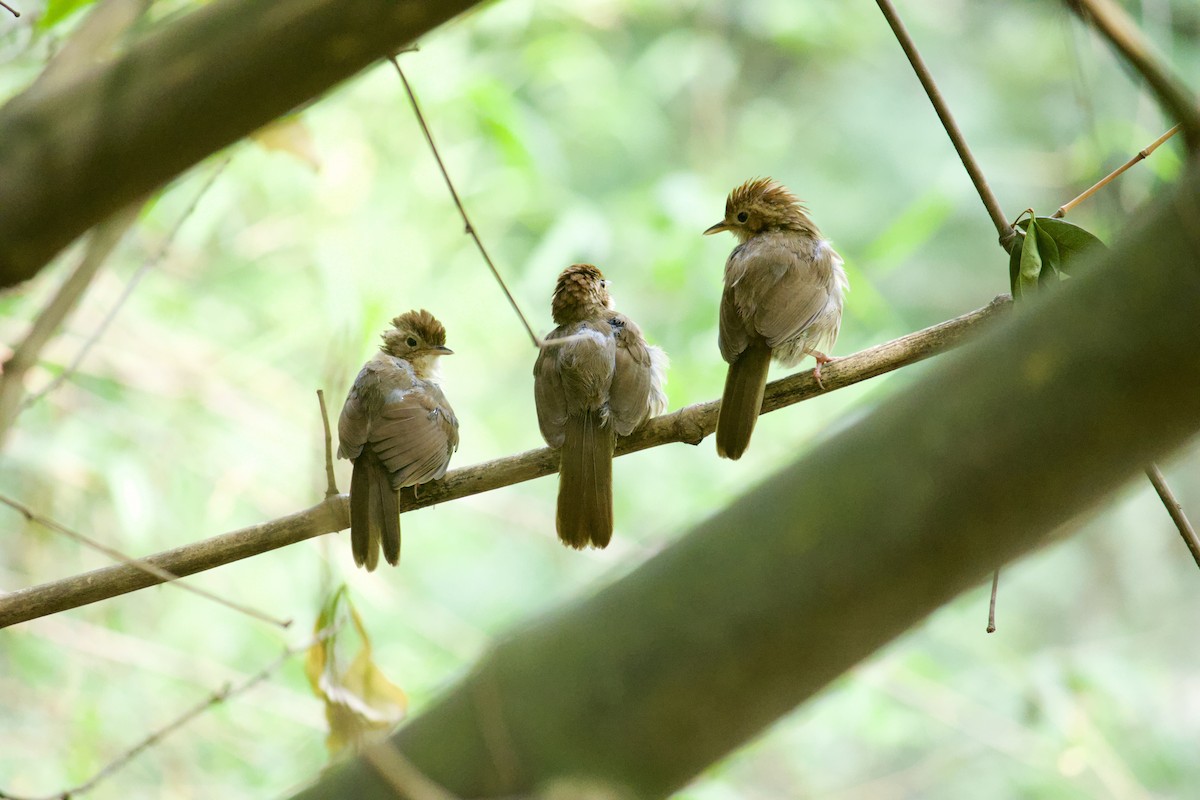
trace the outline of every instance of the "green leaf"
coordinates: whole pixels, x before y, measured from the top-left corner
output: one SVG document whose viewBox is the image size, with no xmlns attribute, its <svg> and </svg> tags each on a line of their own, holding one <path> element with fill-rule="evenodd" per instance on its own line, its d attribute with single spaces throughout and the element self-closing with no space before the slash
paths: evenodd
<svg viewBox="0 0 1200 800">
<path fill-rule="evenodd" d="M 1014 248 L 1010 256 L 1010 284 L 1014 298 L 1020 297 L 1023 292 L 1068 279 L 1076 268 L 1106 247 L 1097 237 L 1081 227 L 1061 219 L 1050 217 L 1031 217 L 1017 222 L 1020 244 Z"/>
<path fill-rule="evenodd" d="M 37 28 L 44 31 L 49 29 L 81 8 L 92 4 L 95 0 L 48 0 L 45 12 L 37 22 Z"/>
<path fill-rule="evenodd" d="M 1037 290 L 1039 280 L 1043 265 L 1039 246 L 1038 227 L 1035 220 L 1030 219 L 1026 227 L 1026 233 L 1022 244 L 1017 281 L 1013 294 L 1015 298 L 1022 296 L 1027 292 L 1033 292 Z"/>
<path fill-rule="evenodd" d="M 1060 272 L 1061 265 L 1060 256 L 1060 249 L 1053 236 L 1048 234 L 1042 222 L 1038 220 L 1037 224 L 1038 236 L 1038 250 L 1043 264 L 1038 279 L 1039 289 L 1052 282 L 1057 283 L 1061 277 Z"/>
<path fill-rule="evenodd" d="M 1038 217 L 1037 222 L 1042 240 L 1047 235 L 1056 243 L 1059 257 L 1058 270 L 1068 275 L 1080 264 L 1106 248 L 1102 241 L 1094 235 L 1081 227 L 1062 219 L 1047 217 Z"/>
<path fill-rule="evenodd" d="M 1017 231 L 1018 239 L 1010 253 L 1009 275 L 1010 279 L 1010 291 L 1014 299 L 1018 298 L 1020 294 L 1019 278 L 1021 261 L 1026 235 L 1023 229 Z"/>
</svg>

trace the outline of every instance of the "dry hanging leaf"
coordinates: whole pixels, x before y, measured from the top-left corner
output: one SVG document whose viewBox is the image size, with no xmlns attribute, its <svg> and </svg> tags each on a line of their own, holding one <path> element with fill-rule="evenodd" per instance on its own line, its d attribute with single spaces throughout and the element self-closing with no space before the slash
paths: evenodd
<svg viewBox="0 0 1200 800">
<path fill-rule="evenodd" d="M 354 752 L 381 737 L 404 717 L 407 709 L 407 697 L 400 688 L 391 682 L 373 662 L 370 640 L 360 617 L 349 599 L 347 589 L 343 584 L 323 607 L 315 627 L 318 633 L 329 628 L 348 615 L 353 626 L 339 625 L 336 633 L 325 638 L 308 650 L 305 671 L 314 692 L 323 701 L 330 732 L 325 743 L 331 756 L 336 756 L 349 747 Z"/>
</svg>

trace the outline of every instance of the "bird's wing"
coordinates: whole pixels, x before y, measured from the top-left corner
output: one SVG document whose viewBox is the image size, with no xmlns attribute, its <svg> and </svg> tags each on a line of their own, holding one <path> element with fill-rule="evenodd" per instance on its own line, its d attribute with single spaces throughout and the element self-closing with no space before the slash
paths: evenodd
<svg viewBox="0 0 1200 800">
<path fill-rule="evenodd" d="M 648 418 L 662 413 L 666 407 L 666 397 L 664 389 L 667 358 L 663 349 L 647 344 L 638 327 L 627 317 L 618 314 L 612 322 L 616 331 L 616 345 L 615 366 L 610 393 L 609 406 L 617 434 L 629 435 Z"/>
<path fill-rule="evenodd" d="M 737 303 L 734 286 L 727 284 L 723 292 L 719 312 L 719 329 L 718 344 L 722 357 L 729 363 L 733 363 L 749 345 L 751 333 Z"/>
<path fill-rule="evenodd" d="M 533 369 L 534 381 L 534 397 L 540 430 L 547 444 L 553 447 L 562 447 L 565 435 L 565 427 L 567 419 L 566 402 L 561 379 L 557 366 L 557 346 L 549 346 L 540 350 Z M 560 326 L 552 331 L 546 338 L 550 340 L 564 337 L 564 326 Z"/>
<path fill-rule="evenodd" d="M 443 476 L 457 442 L 457 421 L 442 392 L 432 383 L 418 380 L 408 388 L 391 388 L 385 396 L 383 404 L 371 428 L 369 445 L 390 473 L 393 489 L 417 485 Z"/>
<path fill-rule="evenodd" d="M 356 459 L 360 454 L 370 435 L 372 417 L 382 403 L 380 384 L 383 375 L 389 371 L 388 364 L 377 356 L 366 363 L 361 369 L 349 391 L 341 412 L 338 423 L 339 443 L 338 458 Z"/>
<path fill-rule="evenodd" d="M 569 327 L 569 333 L 573 340 L 556 348 L 556 364 L 561 380 L 568 415 L 577 415 L 601 410 L 608 401 L 615 363 L 616 343 L 614 334 L 606 316 L 577 323 Z"/>
<path fill-rule="evenodd" d="M 606 318 L 558 326 L 548 339 L 571 339 L 566 342 L 545 347 L 540 353 L 534 367 L 535 399 L 541 431 L 548 444 L 554 447 L 562 446 L 568 416 L 601 410 L 608 401 L 615 362 L 616 341 Z"/>
<path fill-rule="evenodd" d="M 816 260 L 805 250 L 792 247 L 784 240 L 772 240 L 754 248 L 747 247 L 745 251 L 745 276 L 735 285 L 736 303 L 743 319 L 748 320 L 754 331 L 765 339 L 768 346 L 775 349 L 786 343 L 802 338 L 831 301 L 832 279 L 830 259 L 832 249 L 822 243 L 811 250 Z"/>
</svg>

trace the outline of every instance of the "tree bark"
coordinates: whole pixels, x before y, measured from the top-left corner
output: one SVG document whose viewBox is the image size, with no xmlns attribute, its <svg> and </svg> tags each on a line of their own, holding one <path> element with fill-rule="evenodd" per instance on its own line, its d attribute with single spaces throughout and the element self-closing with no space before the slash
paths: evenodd
<svg viewBox="0 0 1200 800">
<path fill-rule="evenodd" d="M 151 192 L 205 157 L 326 91 L 481 0 L 217 0 L 141 40 L 120 57 L 72 80 L 36 83 L 0 110 L 0 289 L 28 280 L 66 244 L 112 213 Z"/>
<path fill-rule="evenodd" d="M 390 741 L 421 771 L 462 798 L 522 794 L 561 776 L 591 777 L 624 787 L 639 799 L 666 796 L 960 592 L 977 585 L 997 567 L 1040 545 L 1055 528 L 1090 507 L 1200 430 L 1200 182 L 1194 169 L 1168 199 L 1141 215 L 1140 223 L 1093 270 L 1046 297 L 1037 296 L 986 335 L 936 365 L 920 383 L 900 393 L 704 523 L 626 577 L 513 633 L 484 657 L 474 672 L 399 731 Z M 362 760 L 335 767 L 297 798 L 394 796 Z"/>
</svg>

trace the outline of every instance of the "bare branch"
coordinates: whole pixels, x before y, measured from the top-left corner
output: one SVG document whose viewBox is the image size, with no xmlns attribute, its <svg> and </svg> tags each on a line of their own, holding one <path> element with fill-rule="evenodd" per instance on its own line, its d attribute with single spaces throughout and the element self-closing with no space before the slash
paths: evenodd
<svg viewBox="0 0 1200 800">
<path fill-rule="evenodd" d="M 40 353 L 65 319 L 75 308 L 103 263 L 135 220 L 142 204 L 136 204 L 127 207 L 95 228 L 89 240 L 85 253 L 71 275 L 62 285 L 46 306 L 38 313 L 28 334 L 5 363 L 0 378 L 0 448 L 20 409 L 25 394 L 24 381 L 26 372 L 36 363 Z"/>
<path fill-rule="evenodd" d="M 1199 568 L 1200 566 L 1200 538 L 1183 511 L 1181 505 L 1177 500 L 1166 481 L 1165 477 L 1157 465 L 1152 463 L 1145 471 L 1152 484 L 1176 525 L 1185 544 L 1191 553 Z"/>
<path fill-rule="evenodd" d="M 317 394 L 323 426 L 325 466 L 327 481 L 326 500 L 339 495 L 337 487 L 333 461 L 333 454 L 331 428 L 323 390 L 318 389 Z"/>
<path fill-rule="evenodd" d="M 21 514 L 27 520 L 66 536 L 71 539 L 122 563 L 125 567 L 139 571 L 156 583 L 168 583 L 236 611 L 283 628 L 289 627 L 291 620 L 280 620 L 269 616 L 264 613 L 221 597 L 191 584 L 180 581 L 179 576 L 148 562 L 130 557 L 96 540 L 79 533 L 58 522 L 36 513 L 23 504 L 0 493 L 0 502 Z"/>
<path fill-rule="evenodd" d="M 410 800 L 461 800 L 457 797 L 419 771 L 395 746 L 389 739 L 364 749 L 362 756 L 396 792 L 396 796 Z"/>
<path fill-rule="evenodd" d="M 156 253 L 141 264 L 131 277 L 112 307 L 85 341 L 67 367 L 36 394 L 29 396 L 22 404 L 21 409 L 27 408 L 55 390 L 74 375 L 90 351 L 104 334 L 146 273 L 160 263 L 169 250 L 180 229 L 193 212 L 203 197 L 231 159 L 227 156 L 216 167 L 167 234 Z"/>
<path fill-rule="evenodd" d="M 1000 575 L 1000 569 L 997 568 L 993 573 L 993 577 L 989 604 L 988 623 L 985 631 L 990 634 L 996 632 L 995 617 L 995 613 L 998 589 L 998 583 Z"/>
<path fill-rule="evenodd" d="M 764 399 L 763 414 L 878 376 L 961 345 L 981 324 L 1000 315 L 1012 302 L 1006 294 L 981 309 L 830 363 L 823 372 L 824 392 L 807 369 L 769 384 Z M 348 498 L 338 494 L 304 511 L 150 556 L 143 560 L 181 577 L 349 527 Z M 141 589 L 161 582 L 139 569 L 118 565 L 0 595 L 0 628 Z M 558 468 L 558 452 L 547 447 L 452 471 L 443 480 L 423 485 L 418 499 L 409 489 L 402 492 L 400 507 L 404 511 L 433 505 L 553 474 Z M 696 445 L 714 431 L 719 400 L 695 405 L 652 419 L 632 435 L 617 442 L 617 456 L 678 441 Z"/>
<path fill-rule="evenodd" d="M 1006 217 L 970 149 L 947 104 L 914 42 L 890 0 L 877 0 L 878 5 L 916 73 L 974 185 L 977 192 L 996 228 L 1001 246 L 1010 252 L 1018 236 Z"/>
<path fill-rule="evenodd" d="M 1056 218 L 1062 218 L 1079 204 L 1088 199 L 1134 165 L 1145 159 L 1164 143 L 1176 134 L 1182 127 L 1177 124 L 1125 163 L 1075 198 L 1061 206 L 1052 216 Z"/>
<path fill-rule="evenodd" d="M 535 347 L 541 347 L 541 341 L 530 325 L 491 258 L 471 221 L 450 177 L 432 136 L 430 129 L 421 110 L 414 92 L 396 58 L 393 54 L 390 59 L 402 83 L 415 115 L 464 224 L 466 233 L 471 236 L 487 266 L 498 283 L 513 310 L 521 321 Z"/>
<path fill-rule="evenodd" d="M 1200 150 L 1200 112 L 1194 96 L 1181 81 L 1159 62 L 1139 28 L 1122 8 L 1111 0 L 1066 0 L 1068 6 L 1083 19 L 1091 23 L 1148 83 L 1162 105 L 1182 126 L 1188 149 L 1194 153 Z"/>
<path fill-rule="evenodd" d="M 287 660 L 315 646 L 335 632 L 337 628 L 332 626 L 319 632 L 312 638 L 302 644 L 286 648 L 280 656 L 258 672 L 248 677 L 238 685 L 227 684 L 187 710 L 170 722 L 154 731 L 106 765 L 88 780 L 79 785 L 48 796 L 32 797 L 15 795 L 0 791 L 0 800 L 68 800 L 92 790 L 102 781 L 124 767 L 135 758 L 208 710 L 241 694 L 274 674 Z"/>
<path fill-rule="evenodd" d="M 21 14 L 15 9 L 3 0 L 0 0 L 0 6 L 9 11 L 13 16 L 19 18 Z"/>
</svg>

